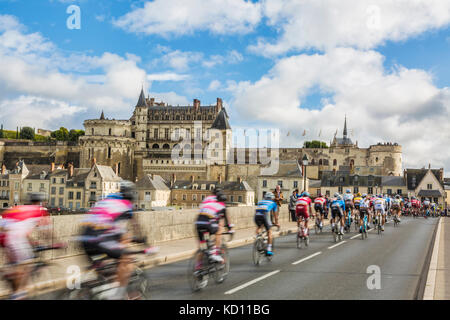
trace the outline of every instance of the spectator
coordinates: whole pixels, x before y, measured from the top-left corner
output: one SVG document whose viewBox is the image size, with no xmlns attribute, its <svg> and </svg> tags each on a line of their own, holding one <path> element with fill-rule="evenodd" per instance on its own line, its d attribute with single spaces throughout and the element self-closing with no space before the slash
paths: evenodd
<svg viewBox="0 0 450 320">
<path fill-rule="evenodd" d="M 278 221 L 280 209 L 282 202 L 284 199 L 283 195 L 281 191 L 281 187 L 278 185 L 277 185 L 274 191 L 275 198 L 274 200 L 277 205 L 277 212 L 273 215 L 275 216 L 275 220 L 274 224 L 279 227 L 279 219 Z"/>
<path fill-rule="evenodd" d="M 296 212 L 295 214 L 296 208 L 296 203 L 297 199 L 298 189 L 295 189 L 290 197 L 289 205 L 290 217 L 290 221 L 296 221 Z"/>
</svg>

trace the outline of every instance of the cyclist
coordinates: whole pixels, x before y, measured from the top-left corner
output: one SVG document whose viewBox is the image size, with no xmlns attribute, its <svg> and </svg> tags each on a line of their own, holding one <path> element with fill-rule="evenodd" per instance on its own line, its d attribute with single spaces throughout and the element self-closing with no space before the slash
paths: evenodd
<svg viewBox="0 0 450 320">
<path fill-rule="evenodd" d="M 315 198 L 314 203 L 315 214 L 318 215 L 320 223 L 320 228 L 322 228 L 323 224 L 323 218 L 326 205 L 326 199 L 321 195 L 323 194 L 319 194 L 317 198 Z"/>
<path fill-rule="evenodd" d="M 264 196 L 264 200 L 262 200 L 257 203 L 256 211 L 254 220 L 257 226 L 256 230 L 256 234 L 260 234 L 262 226 L 264 226 L 267 232 L 268 240 L 268 244 L 266 253 L 269 257 L 273 255 L 272 246 L 272 233 L 271 229 L 272 225 L 271 216 L 277 209 L 277 205 L 274 201 L 275 197 L 273 193 L 267 192 Z"/>
<path fill-rule="evenodd" d="M 361 199 L 362 201 L 362 196 L 360 192 L 358 192 L 353 200 L 355 211 L 355 220 L 356 218 L 356 213 L 360 211 L 360 206 L 359 206 Z"/>
<path fill-rule="evenodd" d="M 308 226 L 309 216 L 311 212 L 312 214 L 312 199 L 311 201 L 309 192 L 306 191 L 305 190 L 297 200 L 296 204 L 296 208 L 297 224 L 298 228 L 300 228 L 300 224 L 303 219 L 304 224 L 305 232 L 304 236 L 308 236 L 309 232 L 308 231 Z"/>
<path fill-rule="evenodd" d="M 420 202 L 414 195 L 411 200 L 411 204 L 415 215 L 419 214 Z"/>
<path fill-rule="evenodd" d="M 212 261 L 223 263 L 224 261 L 220 254 L 221 240 L 221 236 L 223 228 L 221 222 L 222 217 L 225 221 L 225 225 L 229 232 L 231 232 L 232 226 L 229 222 L 230 221 L 227 214 L 225 201 L 228 199 L 220 188 L 215 188 L 212 195 L 209 196 L 204 199 L 199 208 L 199 214 L 195 223 L 199 239 L 199 244 L 205 243 L 204 234 L 205 232 L 211 235 L 215 234 L 215 245 L 210 252 Z M 198 258 L 196 268 L 201 268 L 201 256 Z"/>
<path fill-rule="evenodd" d="M 335 224 L 337 215 L 340 219 L 340 234 L 343 234 L 344 222 L 343 216 L 346 209 L 345 207 L 345 203 L 342 196 L 338 193 L 335 193 L 330 205 L 331 209 L 332 217 L 331 222 L 332 228 L 332 232 L 335 232 L 334 231 L 337 226 Z"/>
<path fill-rule="evenodd" d="M 350 212 L 350 218 L 349 225 L 351 224 L 352 220 L 354 206 L 353 203 L 353 199 L 354 197 L 349 188 L 348 190 L 347 188 L 346 193 L 344 196 L 345 206 L 346 210 Z M 345 222 L 347 219 L 347 213 L 344 217 Z"/>
<path fill-rule="evenodd" d="M 401 199 L 400 195 L 396 195 L 395 198 L 392 203 L 392 207 L 394 214 L 394 218 L 396 218 L 398 222 L 401 222 L 400 217 L 403 205 L 402 199 Z"/>
<path fill-rule="evenodd" d="M 423 204 L 422 209 L 425 215 L 428 216 L 429 216 L 429 214 L 430 202 L 428 198 L 426 198 L 423 202 Z"/>
<path fill-rule="evenodd" d="M 38 227 L 48 227 L 51 221 L 48 215 L 47 209 L 40 205 L 44 200 L 44 195 L 39 193 L 31 193 L 29 196 L 30 205 L 22 205 L 11 208 L 4 212 L 0 221 L 1 231 L 1 244 L 5 249 L 6 257 L 8 264 L 11 264 L 12 270 L 11 270 L 13 293 L 10 299 L 17 300 L 24 299 L 27 295 L 26 287 L 31 271 L 30 261 L 35 258 L 33 247 L 34 244 L 31 235 L 34 229 Z"/>
<path fill-rule="evenodd" d="M 363 194 L 359 201 L 358 202 L 358 206 L 360 223 L 360 227 L 359 232 L 362 233 L 363 221 L 365 216 L 367 215 L 369 219 L 369 200 L 367 196 L 367 194 Z M 355 208 L 357 203 L 355 199 Z M 369 229 L 368 223 L 367 225 L 367 229 Z"/>
<path fill-rule="evenodd" d="M 385 200 L 381 194 L 375 199 L 374 203 L 375 213 L 376 216 L 379 213 L 381 213 L 382 219 L 382 225 L 381 230 L 384 231 L 384 226 L 386 218 L 385 204 Z"/>
<path fill-rule="evenodd" d="M 133 263 L 129 253 L 127 253 L 126 246 L 132 241 L 142 243 L 146 243 L 146 238 L 133 238 L 128 231 L 127 224 L 133 217 L 133 204 L 135 200 L 136 191 L 134 183 L 127 181 L 120 182 L 120 189 L 119 194 L 112 195 L 104 199 L 97 202 L 90 210 L 88 215 L 82 222 L 81 242 L 90 262 L 95 266 L 97 264 L 96 257 L 105 255 L 111 259 L 118 260 L 118 264 L 116 274 L 117 282 L 113 284 L 117 287 L 116 294 L 110 299 L 125 299 L 127 296 L 127 288 L 130 276 L 133 271 Z M 148 248 L 145 253 L 150 253 L 157 250 L 155 248 Z"/>
</svg>

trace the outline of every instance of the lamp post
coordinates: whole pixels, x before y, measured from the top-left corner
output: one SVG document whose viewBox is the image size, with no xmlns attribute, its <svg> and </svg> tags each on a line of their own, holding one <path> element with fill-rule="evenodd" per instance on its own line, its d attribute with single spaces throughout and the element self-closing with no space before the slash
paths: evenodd
<svg viewBox="0 0 450 320">
<path fill-rule="evenodd" d="M 308 159 L 306 155 L 305 153 L 302 159 L 302 164 L 304 168 L 303 172 L 304 178 L 304 182 L 303 187 L 304 191 L 308 191 L 306 189 L 306 168 L 308 164 Z"/>
</svg>

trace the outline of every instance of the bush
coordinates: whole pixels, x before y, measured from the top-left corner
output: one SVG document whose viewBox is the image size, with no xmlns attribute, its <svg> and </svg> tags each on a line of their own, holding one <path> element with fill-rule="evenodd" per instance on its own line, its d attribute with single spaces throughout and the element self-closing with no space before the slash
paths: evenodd
<svg viewBox="0 0 450 320">
<path fill-rule="evenodd" d="M 29 127 L 23 127 L 20 132 L 20 139 L 34 140 L 35 135 L 34 130 L 33 128 Z"/>
</svg>

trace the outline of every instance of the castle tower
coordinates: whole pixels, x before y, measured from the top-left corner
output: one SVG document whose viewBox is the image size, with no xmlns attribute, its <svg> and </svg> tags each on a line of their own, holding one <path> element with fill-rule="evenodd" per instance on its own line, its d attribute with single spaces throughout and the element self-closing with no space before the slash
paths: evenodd
<svg viewBox="0 0 450 320">
<path fill-rule="evenodd" d="M 132 117 L 132 121 L 134 121 L 134 133 L 138 147 L 138 149 L 142 150 L 146 149 L 147 145 L 147 135 L 148 113 L 148 105 L 145 96 L 144 91 L 142 86 L 140 95 L 137 104 L 136 104 L 134 113 Z"/>
<path fill-rule="evenodd" d="M 220 111 L 215 119 L 213 125 L 212 123 L 211 129 L 220 131 L 222 140 L 221 143 L 221 150 L 216 150 L 221 156 L 219 161 L 215 161 L 217 164 L 224 165 L 227 163 L 227 159 L 230 155 L 231 148 L 232 142 L 232 130 L 230 125 L 228 121 L 228 116 L 225 109 L 222 107 Z M 218 144 L 213 139 L 211 143 Z"/>
</svg>

